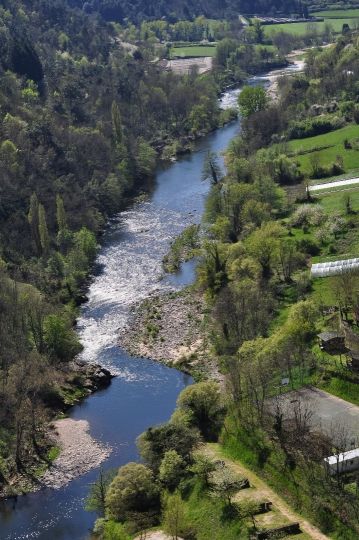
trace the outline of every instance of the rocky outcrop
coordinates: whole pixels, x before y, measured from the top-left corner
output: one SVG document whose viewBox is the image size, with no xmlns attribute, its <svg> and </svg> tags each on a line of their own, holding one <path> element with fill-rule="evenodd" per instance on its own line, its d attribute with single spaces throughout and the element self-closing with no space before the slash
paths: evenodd
<svg viewBox="0 0 359 540">
<path fill-rule="evenodd" d="M 90 364 L 84 361 L 76 360 L 72 363 L 71 367 L 74 371 L 83 377 L 83 381 L 81 386 L 89 390 L 91 393 L 109 386 L 114 375 L 109 371 L 103 367 L 97 364 Z"/>
</svg>

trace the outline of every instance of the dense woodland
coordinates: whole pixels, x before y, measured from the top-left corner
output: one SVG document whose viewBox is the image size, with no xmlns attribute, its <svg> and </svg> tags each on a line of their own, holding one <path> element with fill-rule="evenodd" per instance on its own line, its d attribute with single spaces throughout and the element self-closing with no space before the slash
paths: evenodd
<svg viewBox="0 0 359 540">
<path fill-rule="evenodd" d="M 164 17 L 174 22 L 181 19 L 192 19 L 197 16 L 204 16 L 219 19 L 225 17 L 229 19 L 241 13 L 254 14 L 262 13 L 267 15 L 281 13 L 302 13 L 302 5 L 300 1 L 294 0 L 256 0 L 252 1 L 244 0 L 201 0 L 197 2 L 191 2 L 187 0 L 173 0 L 167 1 L 149 0 L 140 0 L 136 1 L 126 0 L 68 0 L 71 5 L 81 8 L 87 12 L 99 12 L 105 19 L 122 21 L 128 19 L 138 23 L 145 19 L 159 19 Z"/>
</svg>

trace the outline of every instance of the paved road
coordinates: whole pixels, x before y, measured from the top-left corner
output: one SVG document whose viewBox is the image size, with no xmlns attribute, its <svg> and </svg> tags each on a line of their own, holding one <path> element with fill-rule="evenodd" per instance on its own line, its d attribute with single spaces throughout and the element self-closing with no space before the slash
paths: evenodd
<svg viewBox="0 0 359 540">
<path fill-rule="evenodd" d="M 329 435 L 333 435 L 338 432 L 342 435 L 344 430 L 348 438 L 348 447 L 359 446 L 359 407 L 316 388 L 303 388 L 298 391 L 289 393 L 282 395 L 280 399 L 283 406 L 283 410 L 289 414 L 293 407 L 296 401 L 300 401 L 304 407 L 308 407 L 312 411 L 313 415 L 311 421 L 313 426 L 322 430 Z"/>
<path fill-rule="evenodd" d="M 358 184 L 359 182 L 359 178 L 351 178 L 353 179 L 340 180 L 332 182 L 323 183 L 319 184 L 311 185 L 308 188 L 310 192 L 315 191 L 325 190 L 337 187 L 352 185 Z"/>
</svg>

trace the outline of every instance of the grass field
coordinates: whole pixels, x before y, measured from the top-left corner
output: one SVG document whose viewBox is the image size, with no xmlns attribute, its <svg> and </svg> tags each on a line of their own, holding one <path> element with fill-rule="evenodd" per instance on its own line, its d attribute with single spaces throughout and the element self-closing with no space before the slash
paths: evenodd
<svg viewBox="0 0 359 540">
<path fill-rule="evenodd" d="M 359 9 L 351 9 L 347 10 L 335 10 L 321 11 L 313 13 L 311 15 L 319 18 L 332 19 L 354 18 L 359 18 Z"/>
<path fill-rule="evenodd" d="M 335 33 L 340 33 L 342 30 L 343 24 L 348 24 L 351 28 L 353 25 L 353 20 L 359 21 L 359 15 L 358 18 L 348 17 L 338 19 L 336 18 L 331 18 L 325 21 L 309 23 L 305 22 L 283 24 L 279 24 L 269 25 L 264 26 L 266 36 L 271 37 L 274 33 L 282 31 L 295 35 L 300 36 L 304 35 L 308 32 L 308 28 L 316 28 L 317 32 L 321 34 L 324 30 L 325 26 L 329 21 Z"/>
<path fill-rule="evenodd" d="M 216 52 L 216 46 L 205 45 L 201 46 L 201 45 L 194 46 L 173 47 L 171 50 L 171 58 L 200 57 L 213 57 Z"/>
<path fill-rule="evenodd" d="M 344 149 L 344 140 L 352 141 L 359 138 L 359 125 L 351 124 L 343 128 L 321 135 L 304 139 L 299 139 L 290 141 L 289 146 L 290 151 L 296 154 L 295 159 L 301 165 L 301 169 L 304 173 L 309 174 L 311 169 L 310 159 L 314 155 L 318 155 L 323 166 L 327 166 L 335 161 L 338 155 L 343 156 L 344 167 L 346 172 L 359 168 L 359 151 L 355 149 Z"/>
</svg>

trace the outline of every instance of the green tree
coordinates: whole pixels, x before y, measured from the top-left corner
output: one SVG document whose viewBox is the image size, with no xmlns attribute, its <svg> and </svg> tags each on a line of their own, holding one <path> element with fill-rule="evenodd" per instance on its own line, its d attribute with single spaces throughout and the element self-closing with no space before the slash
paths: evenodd
<svg viewBox="0 0 359 540">
<path fill-rule="evenodd" d="M 216 440 L 219 434 L 224 419 L 225 411 L 225 407 L 218 383 L 205 381 L 189 386 L 182 391 L 177 401 L 178 407 L 190 411 L 193 423 L 200 431 L 206 440 Z"/>
<path fill-rule="evenodd" d="M 166 452 L 170 450 L 176 450 L 186 463 L 190 462 L 192 450 L 198 445 L 200 438 L 198 431 L 192 427 L 190 427 L 179 422 L 168 422 L 168 423 L 148 429 L 139 437 L 137 442 L 141 456 L 146 463 L 157 473 L 159 469 L 162 460 Z"/>
<path fill-rule="evenodd" d="M 85 502 L 85 509 L 90 512 L 96 512 L 99 516 L 104 517 L 106 512 L 106 496 L 108 489 L 116 474 L 116 471 L 109 471 L 105 472 L 101 467 L 100 473 L 96 481 L 92 483 L 90 488 L 90 492 Z"/>
<path fill-rule="evenodd" d="M 209 151 L 206 155 L 203 167 L 202 176 L 202 180 L 206 181 L 209 180 L 212 185 L 216 185 L 221 182 L 223 175 L 221 167 L 219 163 L 217 155 L 213 152 Z"/>
<path fill-rule="evenodd" d="M 146 512 L 159 506 L 159 496 L 158 489 L 154 480 L 153 472 L 149 468 L 144 465 L 136 463 L 130 463 L 120 468 L 117 474 L 109 486 L 106 497 L 106 504 L 109 517 L 117 521 L 125 521 L 129 513 L 134 512 Z"/>
<path fill-rule="evenodd" d="M 28 214 L 28 221 L 30 225 L 31 229 L 31 233 L 32 237 L 37 253 L 41 253 L 41 242 L 39 232 L 39 203 L 38 198 L 36 193 L 33 193 L 30 198 L 30 206 Z"/>
<path fill-rule="evenodd" d="M 137 143 L 136 166 L 137 172 L 139 176 L 151 176 L 154 172 L 156 164 L 156 151 L 143 139 L 139 139 Z"/>
<path fill-rule="evenodd" d="M 200 478 L 205 487 L 209 486 L 210 475 L 216 470 L 216 466 L 213 461 L 201 454 L 194 456 L 194 463 L 190 466 L 190 471 Z"/>
<path fill-rule="evenodd" d="M 260 20 L 256 19 L 253 24 L 254 34 L 255 42 L 261 44 L 263 43 L 264 37 L 264 30 L 263 28 Z"/>
<path fill-rule="evenodd" d="M 114 100 L 111 108 L 112 122 L 114 137 L 116 144 L 120 145 L 122 143 L 123 139 L 123 130 L 121 114 L 118 105 Z"/>
<path fill-rule="evenodd" d="M 245 86 L 239 96 L 238 101 L 241 114 L 245 119 L 256 113 L 260 111 L 265 110 L 268 104 L 268 97 L 265 89 L 259 86 L 255 87 L 249 86 Z"/>
<path fill-rule="evenodd" d="M 178 454 L 176 450 L 170 450 L 165 453 L 160 465 L 159 472 L 159 478 L 162 483 L 166 487 L 171 490 L 177 487 L 183 475 L 184 471 L 184 467 L 185 463 L 183 458 Z"/>
<path fill-rule="evenodd" d="M 45 256 L 48 255 L 50 247 L 50 238 L 47 225 L 46 212 L 44 206 L 41 204 L 39 204 L 38 209 L 38 221 L 40 241 L 41 245 L 42 251 Z"/>
<path fill-rule="evenodd" d="M 97 243 L 95 235 L 89 230 L 84 226 L 80 231 L 76 232 L 74 236 L 74 246 L 75 254 L 79 255 L 82 254 L 84 255 L 87 262 L 87 267 L 83 269 L 88 270 L 88 267 L 95 258 L 97 253 Z"/>
<path fill-rule="evenodd" d="M 58 229 L 59 232 L 64 230 L 67 229 L 67 218 L 63 199 L 60 194 L 56 194 L 56 213 Z"/>
<path fill-rule="evenodd" d="M 162 517 L 164 531 L 170 535 L 173 540 L 178 540 L 179 536 L 181 532 L 185 526 L 185 508 L 184 503 L 179 492 L 174 493 L 176 494 L 166 496 L 164 505 L 163 518 Z"/>
<path fill-rule="evenodd" d="M 60 315 L 53 314 L 46 317 L 44 324 L 44 339 L 48 352 L 52 358 L 61 360 L 62 361 L 67 361 L 72 359 L 75 355 L 81 351 L 82 347 L 79 342 L 77 335 L 66 320 Z"/>
</svg>

